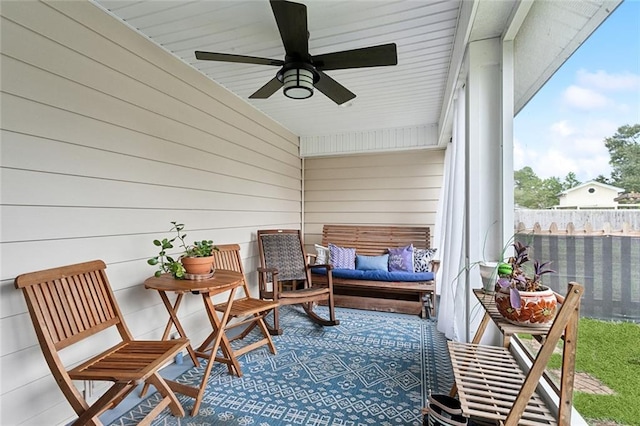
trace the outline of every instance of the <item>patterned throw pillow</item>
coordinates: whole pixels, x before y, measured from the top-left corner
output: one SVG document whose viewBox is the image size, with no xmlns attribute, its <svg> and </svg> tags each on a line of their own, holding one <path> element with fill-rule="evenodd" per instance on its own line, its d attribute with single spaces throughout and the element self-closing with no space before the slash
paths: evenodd
<svg viewBox="0 0 640 426">
<path fill-rule="evenodd" d="M 324 264 L 328 264 L 329 262 L 329 248 L 318 244 L 315 244 L 316 255 L 315 264 L 317 265 Z"/>
<path fill-rule="evenodd" d="M 355 256 L 356 248 L 345 248 L 338 246 L 329 243 L 330 264 L 337 269 L 355 269 Z"/>
<path fill-rule="evenodd" d="M 436 253 L 437 249 L 422 249 L 414 248 L 414 272 L 418 273 L 423 272 L 431 272 L 431 261 Z"/>
<path fill-rule="evenodd" d="M 407 246 L 398 248 L 388 248 L 389 256 L 389 272 L 400 271 L 409 272 L 414 273 L 413 256 L 413 244 Z"/>
</svg>

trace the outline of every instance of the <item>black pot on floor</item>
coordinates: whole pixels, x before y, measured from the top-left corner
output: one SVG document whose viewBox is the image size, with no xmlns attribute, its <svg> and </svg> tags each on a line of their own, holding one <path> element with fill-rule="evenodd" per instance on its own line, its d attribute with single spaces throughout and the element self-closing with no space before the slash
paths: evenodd
<svg viewBox="0 0 640 426">
<path fill-rule="evenodd" d="M 428 401 L 428 412 L 424 417 L 423 422 L 423 426 L 466 426 L 468 423 L 468 419 L 462 416 L 462 412 L 460 403 L 458 400 L 447 395 L 439 394 L 430 394 Z"/>
</svg>

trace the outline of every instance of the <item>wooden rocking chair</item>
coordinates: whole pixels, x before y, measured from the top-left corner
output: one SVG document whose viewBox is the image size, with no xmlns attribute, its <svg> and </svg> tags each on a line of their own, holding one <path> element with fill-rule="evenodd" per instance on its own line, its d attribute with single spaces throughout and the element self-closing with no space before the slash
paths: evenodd
<svg viewBox="0 0 640 426">
<path fill-rule="evenodd" d="M 257 341 L 239 348 L 234 351 L 235 358 L 245 353 L 267 344 L 272 354 L 276 354 L 276 349 L 263 317 L 278 306 L 278 302 L 271 300 L 267 300 L 251 297 L 247 283 L 245 278 L 242 284 L 243 296 L 234 300 L 231 307 L 231 311 L 229 315 L 229 320 L 225 326 L 227 330 L 246 325 L 247 327 L 240 333 L 229 340 L 231 341 L 244 339 L 257 325 L 263 337 Z M 229 244 L 227 245 L 218 245 L 218 251 L 214 251 L 214 264 L 216 268 L 231 270 L 244 274 L 239 244 Z M 216 310 L 223 312 L 226 310 L 226 303 L 215 305 Z M 238 375 L 241 376 L 241 371 L 238 371 Z M 236 321 L 231 322 L 232 319 Z"/>
<path fill-rule="evenodd" d="M 327 268 L 326 284 L 317 284 L 312 281 L 311 268 L 307 263 L 301 234 L 300 230 L 259 230 L 257 236 L 261 266 L 258 270 L 259 274 L 259 290 L 261 299 L 272 300 L 280 305 L 301 304 L 309 317 L 315 322 L 323 326 L 331 326 L 340 324 L 335 317 L 333 286 L 333 282 L 330 265 L 318 265 Z M 320 301 L 325 301 L 329 309 L 329 320 L 325 319 L 319 316 L 313 311 L 315 304 Z M 279 322 L 279 313 L 277 307 L 274 311 L 273 327 L 269 329 L 272 334 L 283 334 Z"/>
<path fill-rule="evenodd" d="M 186 413 L 170 387 L 175 386 L 178 390 L 185 386 L 163 379 L 157 371 L 170 361 L 190 343 L 187 339 L 160 341 L 134 340 L 125 324 L 105 273 L 106 265 L 99 260 L 20 275 L 15 280 L 15 286 L 23 291 L 36 334 L 45 358 L 61 390 L 79 417 L 73 425 L 101 425 L 98 415 L 120 403 L 139 383 L 153 384 L 163 397 L 159 403 L 139 424 L 148 425 L 167 405 L 175 416 L 182 417 Z M 117 328 L 121 338 L 119 343 L 73 368 L 67 370 L 60 359 L 59 351 L 113 326 Z M 110 381 L 114 383 L 93 405 L 89 405 L 71 381 Z"/>
</svg>

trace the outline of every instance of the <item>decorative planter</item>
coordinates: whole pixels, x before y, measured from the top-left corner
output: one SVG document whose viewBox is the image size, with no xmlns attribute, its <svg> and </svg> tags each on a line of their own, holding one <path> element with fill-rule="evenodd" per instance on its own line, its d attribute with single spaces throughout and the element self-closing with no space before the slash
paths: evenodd
<svg viewBox="0 0 640 426">
<path fill-rule="evenodd" d="M 484 293 L 493 294 L 495 291 L 496 282 L 498 278 L 497 273 L 498 262 L 479 262 L 479 269 L 481 277 L 483 284 L 483 289 Z"/>
<path fill-rule="evenodd" d="M 180 259 L 180 260 L 188 274 L 199 275 L 209 274 L 213 270 L 214 256 L 209 256 L 207 257 L 184 257 Z"/>
<path fill-rule="evenodd" d="M 554 292 L 547 287 L 543 287 L 543 290 L 530 292 L 520 291 L 521 301 L 521 306 L 519 309 L 511 307 L 509 288 L 501 288 L 495 294 L 495 299 L 498 311 L 509 322 L 516 325 L 533 326 L 546 324 L 551 322 L 555 317 L 557 310 L 557 300 Z"/>
</svg>

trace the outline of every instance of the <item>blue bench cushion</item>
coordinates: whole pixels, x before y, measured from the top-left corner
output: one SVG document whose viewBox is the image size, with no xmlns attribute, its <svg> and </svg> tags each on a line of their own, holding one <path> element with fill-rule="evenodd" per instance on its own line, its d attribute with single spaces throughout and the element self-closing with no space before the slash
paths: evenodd
<svg viewBox="0 0 640 426">
<path fill-rule="evenodd" d="M 354 279 L 377 281 L 385 281 L 389 282 L 398 281 L 412 282 L 429 281 L 434 280 L 434 272 L 428 272 L 415 273 L 407 272 L 392 272 L 380 270 L 368 270 L 346 269 L 333 269 L 332 272 L 334 278 Z M 326 275 L 326 268 L 316 267 L 311 269 L 314 274 L 319 274 Z"/>
</svg>

